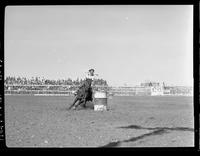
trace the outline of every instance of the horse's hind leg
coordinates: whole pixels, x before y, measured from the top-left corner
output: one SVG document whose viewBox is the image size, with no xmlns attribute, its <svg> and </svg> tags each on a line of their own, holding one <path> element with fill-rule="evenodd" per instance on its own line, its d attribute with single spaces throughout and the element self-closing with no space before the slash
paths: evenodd
<svg viewBox="0 0 200 156">
<path fill-rule="evenodd" d="M 83 105 L 84 108 L 86 108 L 86 100 L 84 100 Z"/>
<path fill-rule="evenodd" d="M 87 98 L 88 94 L 86 94 L 83 101 L 83 107 L 86 108 L 86 106 Z"/>
</svg>

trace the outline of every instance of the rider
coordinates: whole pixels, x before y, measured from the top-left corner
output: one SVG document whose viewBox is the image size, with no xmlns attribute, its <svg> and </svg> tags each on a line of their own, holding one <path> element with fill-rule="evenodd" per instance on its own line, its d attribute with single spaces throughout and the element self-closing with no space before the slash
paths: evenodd
<svg viewBox="0 0 200 156">
<path fill-rule="evenodd" d="M 77 105 L 78 106 L 84 98 L 83 97 L 87 98 L 87 101 L 91 101 L 93 100 L 92 95 L 92 86 L 94 86 L 94 82 L 93 80 L 97 78 L 97 74 L 94 74 L 95 69 L 94 71 L 94 69 L 90 69 L 86 74 L 84 83 L 81 85 L 75 93 L 76 97 L 73 103 L 70 107 L 71 108 L 72 106 L 74 110 L 75 109 Z M 88 94 L 85 93 L 82 88 L 88 89 L 87 90 L 87 92 Z M 75 104 L 78 100 L 79 102 L 75 107 Z M 85 104 L 84 102 L 84 107 L 86 107 Z M 84 96 L 87 95 L 87 97 Z"/>
<path fill-rule="evenodd" d="M 89 79 L 93 81 L 92 82 L 90 89 L 93 85 L 94 87 L 94 80 L 97 79 L 98 74 L 93 73 L 96 71 L 93 69 L 89 69 L 88 72 L 86 72 L 85 76 L 85 80 Z M 77 94 L 77 90 L 74 94 L 76 95 Z M 81 86 L 79 88 L 83 86 L 81 84 Z M 84 84 L 83 83 L 83 85 L 84 85 Z"/>
<path fill-rule="evenodd" d="M 98 74 L 94 74 L 95 70 L 94 69 L 90 69 L 86 74 L 86 79 L 92 79 L 93 80 L 97 78 Z"/>
<path fill-rule="evenodd" d="M 86 74 L 85 78 L 86 76 L 86 81 L 88 79 L 92 80 L 91 87 L 90 85 L 89 92 L 90 94 L 88 95 L 90 95 L 88 100 L 92 100 L 91 101 L 93 100 L 92 95 L 93 95 L 92 92 L 93 94 L 92 88 L 94 85 L 94 80 L 97 79 L 98 74 L 93 73 L 96 71 L 94 69 L 90 69 Z"/>
</svg>

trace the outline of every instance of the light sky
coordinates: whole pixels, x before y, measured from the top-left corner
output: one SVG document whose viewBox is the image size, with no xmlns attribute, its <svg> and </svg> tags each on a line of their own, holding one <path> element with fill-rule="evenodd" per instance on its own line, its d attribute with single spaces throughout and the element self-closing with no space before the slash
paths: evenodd
<svg viewBox="0 0 200 156">
<path fill-rule="evenodd" d="M 193 5 L 165 5 L 161 6 L 157 5 L 112 5 L 92 6 L 10 6 L 6 7 L 5 18 L 5 76 L 23 76 L 28 78 L 38 76 L 53 79 L 84 78 L 84 73 L 90 68 L 94 68 L 99 77 L 107 80 L 108 84 L 113 86 L 128 85 L 138 85 L 146 80 L 158 81 L 176 85 L 193 85 Z"/>
</svg>

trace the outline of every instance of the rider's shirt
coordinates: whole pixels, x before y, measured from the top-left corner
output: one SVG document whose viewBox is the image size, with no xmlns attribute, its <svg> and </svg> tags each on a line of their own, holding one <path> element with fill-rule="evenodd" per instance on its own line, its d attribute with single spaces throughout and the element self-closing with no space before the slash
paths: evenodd
<svg viewBox="0 0 200 156">
<path fill-rule="evenodd" d="M 85 78 L 94 80 L 97 79 L 99 78 L 97 76 L 99 75 L 95 74 L 92 76 L 91 76 L 89 72 L 87 74 L 86 72 Z"/>
<path fill-rule="evenodd" d="M 98 79 L 98 75 L 96 74 L 95 73 L 92 77 L 88 71 L 85 76 L 86 79 L 92 79 L 93 80 L 91 86 L 94 86 L 94 80 Z"/>
</svg>

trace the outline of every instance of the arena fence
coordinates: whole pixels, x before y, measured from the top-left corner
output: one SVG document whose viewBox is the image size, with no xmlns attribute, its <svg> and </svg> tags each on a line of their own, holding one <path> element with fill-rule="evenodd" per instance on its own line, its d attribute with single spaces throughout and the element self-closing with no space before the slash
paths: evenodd
<svg viewBox="0 0 200 156">
<path fill-rule="evenodd" d="M 169 87 L 166 89 L 162 88 L 137 86 L 135 87 L 122 87 L 102 86 L 97 85 L 92 89 L 95 91 L 107 91 L 109 95 L 122 96 L 137 96 L 135 95 L 144 96 L 163 95 L 192 95 L 193 89 L 190 87 L 177 86 L 175 87 Z M 60 96 L 58 95 L 65 96 L 73 96 L 75 91 L 77 90 L 79 86 L 77 85 L 29 85 L 9 84 L 4 84 L 4 94 L 7 95 L 55 95 Z"/>
<path fill-rule="evenodd" d="M 4 87 L 4 91 L 5 95 L 22 95 L 26 94 L 31 95 L 49 95 L 53 94 L 54 95 L 58 95 L 73 96 L 75 91 L 77 90 L 79 86 L 77 85 L 27 85 L 9 84 L 5 84 Z M 143 87 L 113 87 L 96 85 L 93 89 L 95 91 L 107 91 L 109 95 L 125 96 L 144 95 L 150 95 L 150 89 Z"/>
</svg>

